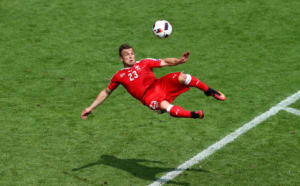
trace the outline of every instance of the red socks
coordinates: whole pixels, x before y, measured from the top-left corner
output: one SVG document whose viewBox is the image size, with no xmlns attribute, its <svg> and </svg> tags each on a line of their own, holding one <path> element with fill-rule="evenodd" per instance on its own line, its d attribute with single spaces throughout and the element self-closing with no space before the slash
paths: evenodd
<svg viewBox="0 0 300 186">
<path fill-rule="evenodd" d="M 184 84 L 190 87 L 196 87 L 204 91 L 205 92 L 210 88 L 205 84 L 193 76 L 192 76 L 188 74 L 186 74 L 187 76 L 187 78 Z"/>
<path fill-rule="evenodd" d="M 169 112 L 171 116 L 176 117 L 180 117 L 191 118 L 191 111 L 184 110 L 182 107 L 176 105 L 172 105 L 171 108 L 168 108 L 168 112 Z"/>
</svg>

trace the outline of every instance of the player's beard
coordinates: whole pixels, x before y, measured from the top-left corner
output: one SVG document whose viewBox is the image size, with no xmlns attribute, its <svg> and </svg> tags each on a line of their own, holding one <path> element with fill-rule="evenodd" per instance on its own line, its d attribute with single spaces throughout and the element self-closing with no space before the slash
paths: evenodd
<svg viewBox="0 0 300 186">
<path fill-rule="evenodd" d="M 123 64 L 128 67 L 132 67 L 134 65 L 136 61 L 134 60 L 130 60 L 129 62 Z"/>
</svg>

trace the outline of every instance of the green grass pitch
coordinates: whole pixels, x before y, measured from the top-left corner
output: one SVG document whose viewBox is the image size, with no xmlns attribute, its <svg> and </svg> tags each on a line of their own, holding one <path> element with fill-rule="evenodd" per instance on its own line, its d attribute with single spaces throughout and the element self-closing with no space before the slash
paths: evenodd
<svg viewBox="0 0 300 186">
<path fill-rule="evenodd" d="M 99 0 L 51 0 L 0 0 L 0 181 L 0 185 L 39 185 L 48 186 L 101 185 L 125 186 L 148 185 L 204 149 L 300 89 L 300 4 L 298 0 L 222 0 L 192 0 L 188 1 L 170 0 L 161 1 L 155 0 L 136 1 L 130 0 L 109 1 Z M 287 112 L 281 111 L 244 135 L 166 184 L 191 186 L 206 185 L 300 185 L 300 151 L 300 117 Z M 106 87 L 114 73 L 122 67 L 118 54 L 118 47 L 126 42 L 134 46 L 137 59 L 149 57 L 154 58 L 178 57 L 188 49 L 191 53 L 188 64 L 154 70 L 157 78 L 169 72 L 182 71 L 194 75 L 213 88 L 221 90 L 228 98 L 224 103 L 205 96 L 200 90 L 193 89 L 177 98 L 174 103 L 191 110 L 203 109 L 205 113 L 205 120 L 181 119 L 173 118 L 166 114 L 160 115 L 147 108 L 131 97 L 121 86 L 85 121 L 80 119 L 81 111 L 92 102 L 100 90 Z M 165 19 L 171 22 L 174 31 L 170 38 L 162 40 L 153 36 L 152 25 L 157 19 Z M 290 107 L 300 110 L 300 99 Z"/>
</svg>

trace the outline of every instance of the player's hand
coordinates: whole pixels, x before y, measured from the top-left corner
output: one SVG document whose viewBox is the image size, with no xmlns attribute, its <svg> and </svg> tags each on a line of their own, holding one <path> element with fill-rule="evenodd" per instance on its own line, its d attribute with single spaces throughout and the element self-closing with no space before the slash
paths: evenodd
<svg viewBox="0 0 300 186">
<path fill-rule="evenodd" d="M 87 108 L 83 110 L 81 114 L 81 118 L 84 120 L 87 119 L 88 115 L 93 111 L 89 108 Z"/>
<path fill-rule="evenodd" d="M 183 63 L 187 62 L 190 54 L 190 52 L 188 51 L 186 52 L 182 55 L 181 59 L 180 59 L 182 63 Z"/>
</svg>

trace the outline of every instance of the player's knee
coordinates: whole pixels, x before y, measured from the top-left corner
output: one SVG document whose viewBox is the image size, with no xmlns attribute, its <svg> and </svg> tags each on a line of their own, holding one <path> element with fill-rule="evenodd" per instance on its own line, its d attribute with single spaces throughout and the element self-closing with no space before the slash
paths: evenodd
<svg viewBox="0 0 300 186">
<path fill-rule="evenodd" d="M 170 103 L 169 102 L 164 100 L 164 102 L 163 100 L 160 104 L 160 109 L 165 112 L 166 111 L 167 111 L 168 106 L 169 108 Z"/>
<path fill-rule="evenodd" d="M 187 78 L 187 75 L 183 73 L 180 73 L 180 74 L 178 78 L 179 82 L 183 84 L 184 84 Z"/>
</svg>

